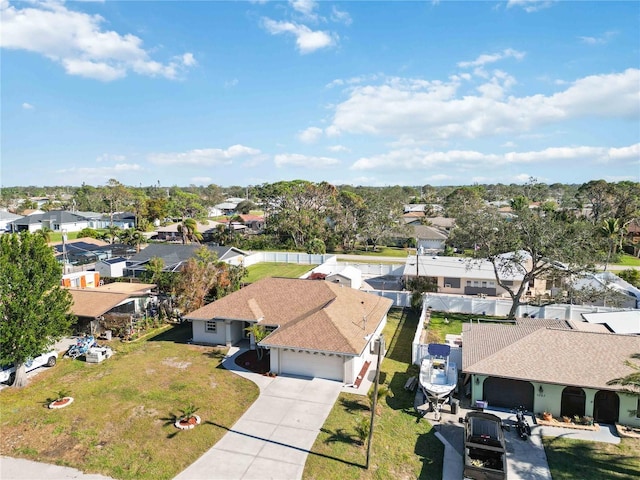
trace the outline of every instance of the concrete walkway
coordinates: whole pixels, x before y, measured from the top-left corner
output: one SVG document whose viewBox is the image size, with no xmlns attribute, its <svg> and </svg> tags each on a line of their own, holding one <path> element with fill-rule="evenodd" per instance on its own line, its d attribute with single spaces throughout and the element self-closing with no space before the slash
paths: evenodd
<svg viewBox="0 0 640 480">
<path fill-rule="evenodd" d="M 334 381 L 283 376 L 271 378 L 249 372 L 235 365 L 234 358 L 243 351 L 229 352 L 234 354 L 224 360 L 224 366 L 253 381 L 260 387 L 260 395 L 254 403 L 218 443 L 177 476 L 175 480 L 222 479 L 226 480 L 265 479 L 294 480 L 302 478 L 305 462 L 319 432 L 334 404 L 342 388 L 342 383 Z"/>
</svg>

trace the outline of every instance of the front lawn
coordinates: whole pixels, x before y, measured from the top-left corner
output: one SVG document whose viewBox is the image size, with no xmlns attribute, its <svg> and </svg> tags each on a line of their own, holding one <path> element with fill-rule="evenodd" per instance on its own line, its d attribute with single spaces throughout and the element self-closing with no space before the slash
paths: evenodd
<svg viewBox="0 0 640 480">
<path fill-rule="evenodd" d="M 417 418 L 413 408 L 415 393 L 406 391 L 404 386 L 408 378 L 418 374 L 418 367 L 411 365 L 411 344 L 418 320 L 416 314 L 394 308 L 390 312 L 384 335 L 387 345 L 387 355 L 382 361 L 380 379 L 391 389 L 392 395 L 382 400 L 380 414 L 376 416 L 371 454 L 370 469 L 366 471 L 366 444 L 360 444 L 356 430 L 359 420 L 370 418 L 369 402 L 367 397 L 353 394 L 341 394 L 318 436 L 306 463 L 303 478 L 316 480 L 335 479 L 339 480 L 356 479 L 440 479 L 442 475 L 443 444 L 435 437 L 435 432 L 428 420 Z"/>
<path fill-rule="evenodd" d="M 613 479 L 640 479 L 640 439 L 622 438 L 621 443 L 617 445 L 607 443 L 573 440 L 560 437 L 543 437 L 543 442 L 553 480 L 573 479 L 590 480 Z"/>
<path fill-rule="evenodd" d="M 264 278 L 273 277 L 298 278 L 304 274 L 317 266 L 318 265 L 308 265 L 291 263 L 273 262 L 265 262 L 252 265 L 247 268 L 249 274 L 242 280 L 247 283 L 253 283 Z"/>
<path fill-rule="evenodd" d="M 620 266 L 639 267 L 640 265 L 640 258 L 638 258 L 632 255 L 626 254 L 621 254 L 619 260 L 614 264 L 611 265 L 615 265 Z"/>
<path fill-rule="evenodd" d="M 110 342 L 116 352 L 114 356 L 100 364 L 88 364 L 82 360 L 60 359 L 57 366 L 42 371 L 23 389 L 5 388 L 0 393 L 1 422 L 0 455 L 19 457 L 78 468 L 85 472 L 98 473 L 118 479 L 170 479 L 192 463 L 222 437 L 258 396 L 258 386 L 219 366 L 227 350 L 186 344 L 191 335 L 190 323 L 172 327 L 146 340 L 132 343 Z M 192 430 L 180 431 L 173 426 L 174 419 L 190 402 L 196 405 L 203 424 Z M 60 390 L 67 390 L 75 401 L 67 407 L 56 411 L 46 408 L 48 403 Z"/>
</svg>

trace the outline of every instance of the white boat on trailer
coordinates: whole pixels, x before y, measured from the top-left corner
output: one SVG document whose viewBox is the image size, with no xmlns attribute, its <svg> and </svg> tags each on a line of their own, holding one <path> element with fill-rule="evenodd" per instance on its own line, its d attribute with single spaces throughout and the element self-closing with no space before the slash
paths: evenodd
<svg viewBox="0 0 640 480">
<path fill-rule="evenodd" d="M 435 412 L 436 420 L 439 420 L 441 407 L 447 401 L 457 385 L 458 374 L 457 367 L 455 362 L 450 361 L 450 346 L 445 344 L 437 344 L 433 343 L 428 345 L 428 356 L 422 359 L 419 378 L 421 388 L 427 400 L 431 404 L 431 409 Z"/>
</svg>

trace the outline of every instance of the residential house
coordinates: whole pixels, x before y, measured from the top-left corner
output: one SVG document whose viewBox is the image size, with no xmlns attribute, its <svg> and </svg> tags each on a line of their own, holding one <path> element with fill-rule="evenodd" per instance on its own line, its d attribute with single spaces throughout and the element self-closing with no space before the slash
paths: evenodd
<svg viewBox="0 0 640 480">
<path fill-rule="evenodd" d="M 366 361 L 375 351 L 374 346 L 386 323 L 387 314 L 392 304 L 391 300 L 323 280 L 314 280 L 275 278 L 265 278 L 186 315 L 184 319 L 191 320 L 193 328 L 193 341 L 197 343 L 229 345 L 236 344 L 247 337 L 247 327 L 254 324 L 263 325 L 270 334 L 257 345 L 269 350 L 271 371 L 280 374 L 325 378 L 353 384 Z"/>
<path fill-rule="evenodd" d="M 110 244 L 101 240 L 88 237 L 62 242 L 51 243 L 56 257 L 61 263 L 64 263 L 66 254 L 66 265 L 77 266 L 84 266 L 98 262 L 98 261 L 120 256 L 125 257 L 129 257 L 136 253 L 136 248 L 126 244 Z"/>
<path fill-rule="evenodd" d="M 95 271 L 99 273 L 100 276 L 105 277 L 116 278 L 123 277 L 124 273 L 127 263 L 127 259 L 123 257 L 113 257 L 96 262 L 95 267 Z"/>
<path fill-rule="evenodd" d="M 603 327 L 605 332 L 610 332 L 620 334 L 627 334 L 640 335 L 640 310 L 630 310 L 626 311 L 590 313 L 581 314 L 586 322 L 574 322 L 581 326 L 585 323 L 591 326 Z"/>
<path fill-rule="evenodd" d="M 7 223 L 11 232 L 17 232 L 25 231 L 34 232 L 46 227 L 55 232 L 61 232 L 66 230 L 68 232 L 76 232 L 89 227 L 88 219 L 72 212 L 61 210 L 52 210 L 52 211 L 36 214 L 28 215 Z"/>
<path fill-rule="evenodd" d="M 411 279 L 417 276 L 432 278 L 437 285 L 437 293 L 454 294 L 498 296 L 504 296 L 508 295 L 505 289 L 499 286 L 496 281 L 493 265 L 489 261 L 480 260 L 476 261 L 458 257 L 452 257 L 424 255 L 408 256 L 407 258 L 403 274 L 405 284 Z M 523 275 L 512 271 L 501 272 L 501 280 L 517 290 L 523 279 Z"/>
<path fill-rule="evenodd" d="M 438 217 L 429 217 L 427 220 L 430 225 L 446 232 L 450 232 L 455 225 L 455 219 L 453 218 L 437 216 Z"/>
<path fill-rule="evenodd" d="M 640 397 L 625 393 L 622 387 L 607 383 L 636 371 L 625 362 L 640 351 L 640 336 L 573 330 L 563 321 L 539 320 L 523 319 L 514 325 L 486 324 L 471 323 L 463 326 L 462 369 L 465 383 L 470 389 L 472 403 L 485 400 L 489 406 L 511 409 L 519 405 L 535 413 L 547 411 L 556 417 L 577 415 L 593 417 L 596 422 L 610 424 L 617 422 L 626 425 L 640 426 Z"/>
<path fill-rule="evenodd" d="M 146 267 L 150 260 L 156 257 L 162 259 L 164 266 L 164 271 L 172 272 L 176 272 L 180 270 L 185 262 L 194 257 L 197 250 L 204 246 L 201 244 L 192 244 L 151 244 L 129 259 L 125 271 L 125 276 L 139 277 L 142 273 L 146 271 Z M 234 247 L 224 247 L 207 245 L 203 245 L 217 256 L 218 260 L 222 261 L 231 265 L 241 265 L 243 264 L 246 253 Z"/>
<path fill-rule="evenodd" d="M 336 272 L 331 273 L 326 276 L 326 281 L 347 286 L 356 289 L 360 289 L 362 285 L 362 272 L 358 268 L 351 266 L 347 266 L 342 268 Z"/>
<path fill-rule="evenodd" d="M 116 317 L 121 316 L 129 320 L 142 317 L 147 311 L 150 305 L 155 301 L 154 284 L 117 282 L 91 288 L 69 288 L 73 300 L 73 304 L 70 312 L 79 318 L 76 327 L 76 332 L 95 333 L 100 330 L 99 323 L 106 316 Z"/>
<path fill-rule="evenodd" d="M 9 223 L 22 218 L 22 216 L 11 213 L 5 210 L 0 210 L 0 234 L 5 232 L 10 231 Z"/>
<path fill-rule="evenodd" d="M 172 224 L 158 227 L 155 230 L 158 240 L 182 242 L 182 233 L 179 231 L 181 224 L 180 222 Z M 203 237 L 203 241 L 208 241 L 212 237 L 216 230 L 217 226 L 221 224 L 220 222 L 209 220 L 205 220 L 196 222 L 196 229 Z"/>
<path fill-rule="evenodd" d="M 445 233 L 437 228 L 425 225 L 412 225 L 414 238 L 416 238 L 416 246 L 421 254 L 436 254 L 444 251 L 446 241 L 449 235 Z"/>
</svg>

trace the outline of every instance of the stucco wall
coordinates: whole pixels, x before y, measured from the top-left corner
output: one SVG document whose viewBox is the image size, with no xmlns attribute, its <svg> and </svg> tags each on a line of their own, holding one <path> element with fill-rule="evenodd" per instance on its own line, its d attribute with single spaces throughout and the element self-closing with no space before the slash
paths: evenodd
<svg viewBox="0 0 640 480">
<path fill-rule="evenodd" d="M 194 343 L 199 343 L 217 345 L 225 345 L 226 341 L 225 332 L 225 325 L 224 321 L 217 321 L 217 330 L 216 334 L 205 331 L 205 321 L 197 320 L 193 320 L 192 323 L 193 339 Z"/>
</svg>

